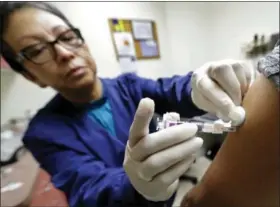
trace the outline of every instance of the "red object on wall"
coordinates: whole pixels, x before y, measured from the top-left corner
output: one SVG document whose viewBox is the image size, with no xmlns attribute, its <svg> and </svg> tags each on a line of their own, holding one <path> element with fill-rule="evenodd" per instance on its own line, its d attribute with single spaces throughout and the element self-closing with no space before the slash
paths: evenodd
<svg viewBox="0 0 280 207">
<path fill-rule="evenodd" d="M 6 61 L 4 60 L 2 56 L 1 57 L 1 69 L 9 69 L 10 67 Z"/>
</svg>

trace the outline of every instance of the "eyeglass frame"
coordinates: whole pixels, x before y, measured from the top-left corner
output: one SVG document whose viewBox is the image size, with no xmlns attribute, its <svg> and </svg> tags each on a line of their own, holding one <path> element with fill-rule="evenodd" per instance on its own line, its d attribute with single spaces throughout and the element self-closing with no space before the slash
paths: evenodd
<svg viewBox="0 0 280 207">
<path fill-rule="evenodd" d="M 24 54 L 24 50 L 28 49 L 29 47 L 33 47 L 40 44 L 45 43 L 45 44 L 50 46 L 55 53 L 55 50 L 54 45 L 58 43 L 59 43 L 61 37 L 65 34 L 70 31 L 73 31 L 82 42 L 80 43 L 82 44 L 75 48 L 77 48 L 81 47 L 85 42 L 85 41 L 79 29 L 77 28 L 71 28 L 66 31 L 65 31 L 58 36 L 54 41 L 47 41 L 31 45 L 24 48 L 20 50 L 20 51 L 16 56 L 16 60 L 20 63 L 21 63 L 26 59 L 30 61 L 35 64 L 40 65 L 44 64 L 51 60 L 48 60 L 43 63 L 37 63 L 30 58 L 26 55 Z"/>
</svg>

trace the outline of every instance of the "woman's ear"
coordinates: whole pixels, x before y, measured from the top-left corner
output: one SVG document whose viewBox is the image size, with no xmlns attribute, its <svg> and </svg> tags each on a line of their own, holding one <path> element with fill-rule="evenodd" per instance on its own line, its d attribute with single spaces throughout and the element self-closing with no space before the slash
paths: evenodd
<svg viewBox="0 0 280 207">
<path fill-rule="evenodd" d="M 34 83 L 40 87 L 42 88 L 46 88 L 47 86 L 47 85 L 43 83 L 39 80 L 33 75 L 29 72 L 25 70 L 20 73 L 28 80 Z"/>
</svg>

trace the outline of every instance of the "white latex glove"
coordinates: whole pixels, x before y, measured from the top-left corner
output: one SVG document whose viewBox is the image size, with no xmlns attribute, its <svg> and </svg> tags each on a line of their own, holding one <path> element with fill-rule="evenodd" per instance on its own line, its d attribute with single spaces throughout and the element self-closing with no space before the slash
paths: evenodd
<svg viewBox="0 0 280 207">
<path fill-rule="evenodd" d="M 197 131 L 197 126 L 193 124 L 187 124 L 176 126 L 150 134 L 149 133 L 149 125 L 154 113 L 154 102 L 150 99 L 146 98 L 141 100 L 134 118 L 133 124 L 131 126 L 129 139 L 126 147 L 125 156 L 123 164 L 124 169 L 128 176 L 133 186 L 142 196 L 151 201 L 167 201 L 175 192 L 177 190 L 179 177 L 185 173 L 194 160 L 194 155 L 201 147 L 204 141 L 200 138 L 194 137 Z"/>
<path fill-rule="evenodd" d="M 222 60 L 224 61 L 213 62 L 207 63 L 195 71 L 194 72 L 192 78 L 192 99 L 195 105 L 199 108 L 210 113 L 214 114 L 220 118 L 225 121 L 231 121 L 235 125 L 239 125 L 244 121 L 245 117 L 245 113 L 244 109 L 240 106 L 243 98 L 248 89 L 255 79 L 255 72 L 252 65 L 246 62 L 231 60 Z"/>
</svg>

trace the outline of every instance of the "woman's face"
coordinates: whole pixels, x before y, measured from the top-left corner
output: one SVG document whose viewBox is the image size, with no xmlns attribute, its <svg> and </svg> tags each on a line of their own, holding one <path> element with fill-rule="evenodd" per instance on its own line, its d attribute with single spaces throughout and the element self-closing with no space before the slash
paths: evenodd
<svg viewBox="0 0 280 207">
<path fill-rule="evenodd" d="M 85 87 L 92 86 L 96 78 L 96 64 L 91 56 L 88 48 L 79 37 L 79 35 L 69 28 L 63 20 L 56 16 L 45 11 L 32 8 L 24 8 L 13 13 L 8 20 L 8 26 L 4 36 L 5 41 L 9 44 L 16 53 L 23 52 L 24 56 L 22 63 L 29 73 L 23 73 L 27 78 L 42 87 L 49 86 L 59 91 L 83 88 Z M 59 41 L 51 46 L 45 43 L 57 40 L 58 37 Z"/>
</svg>

